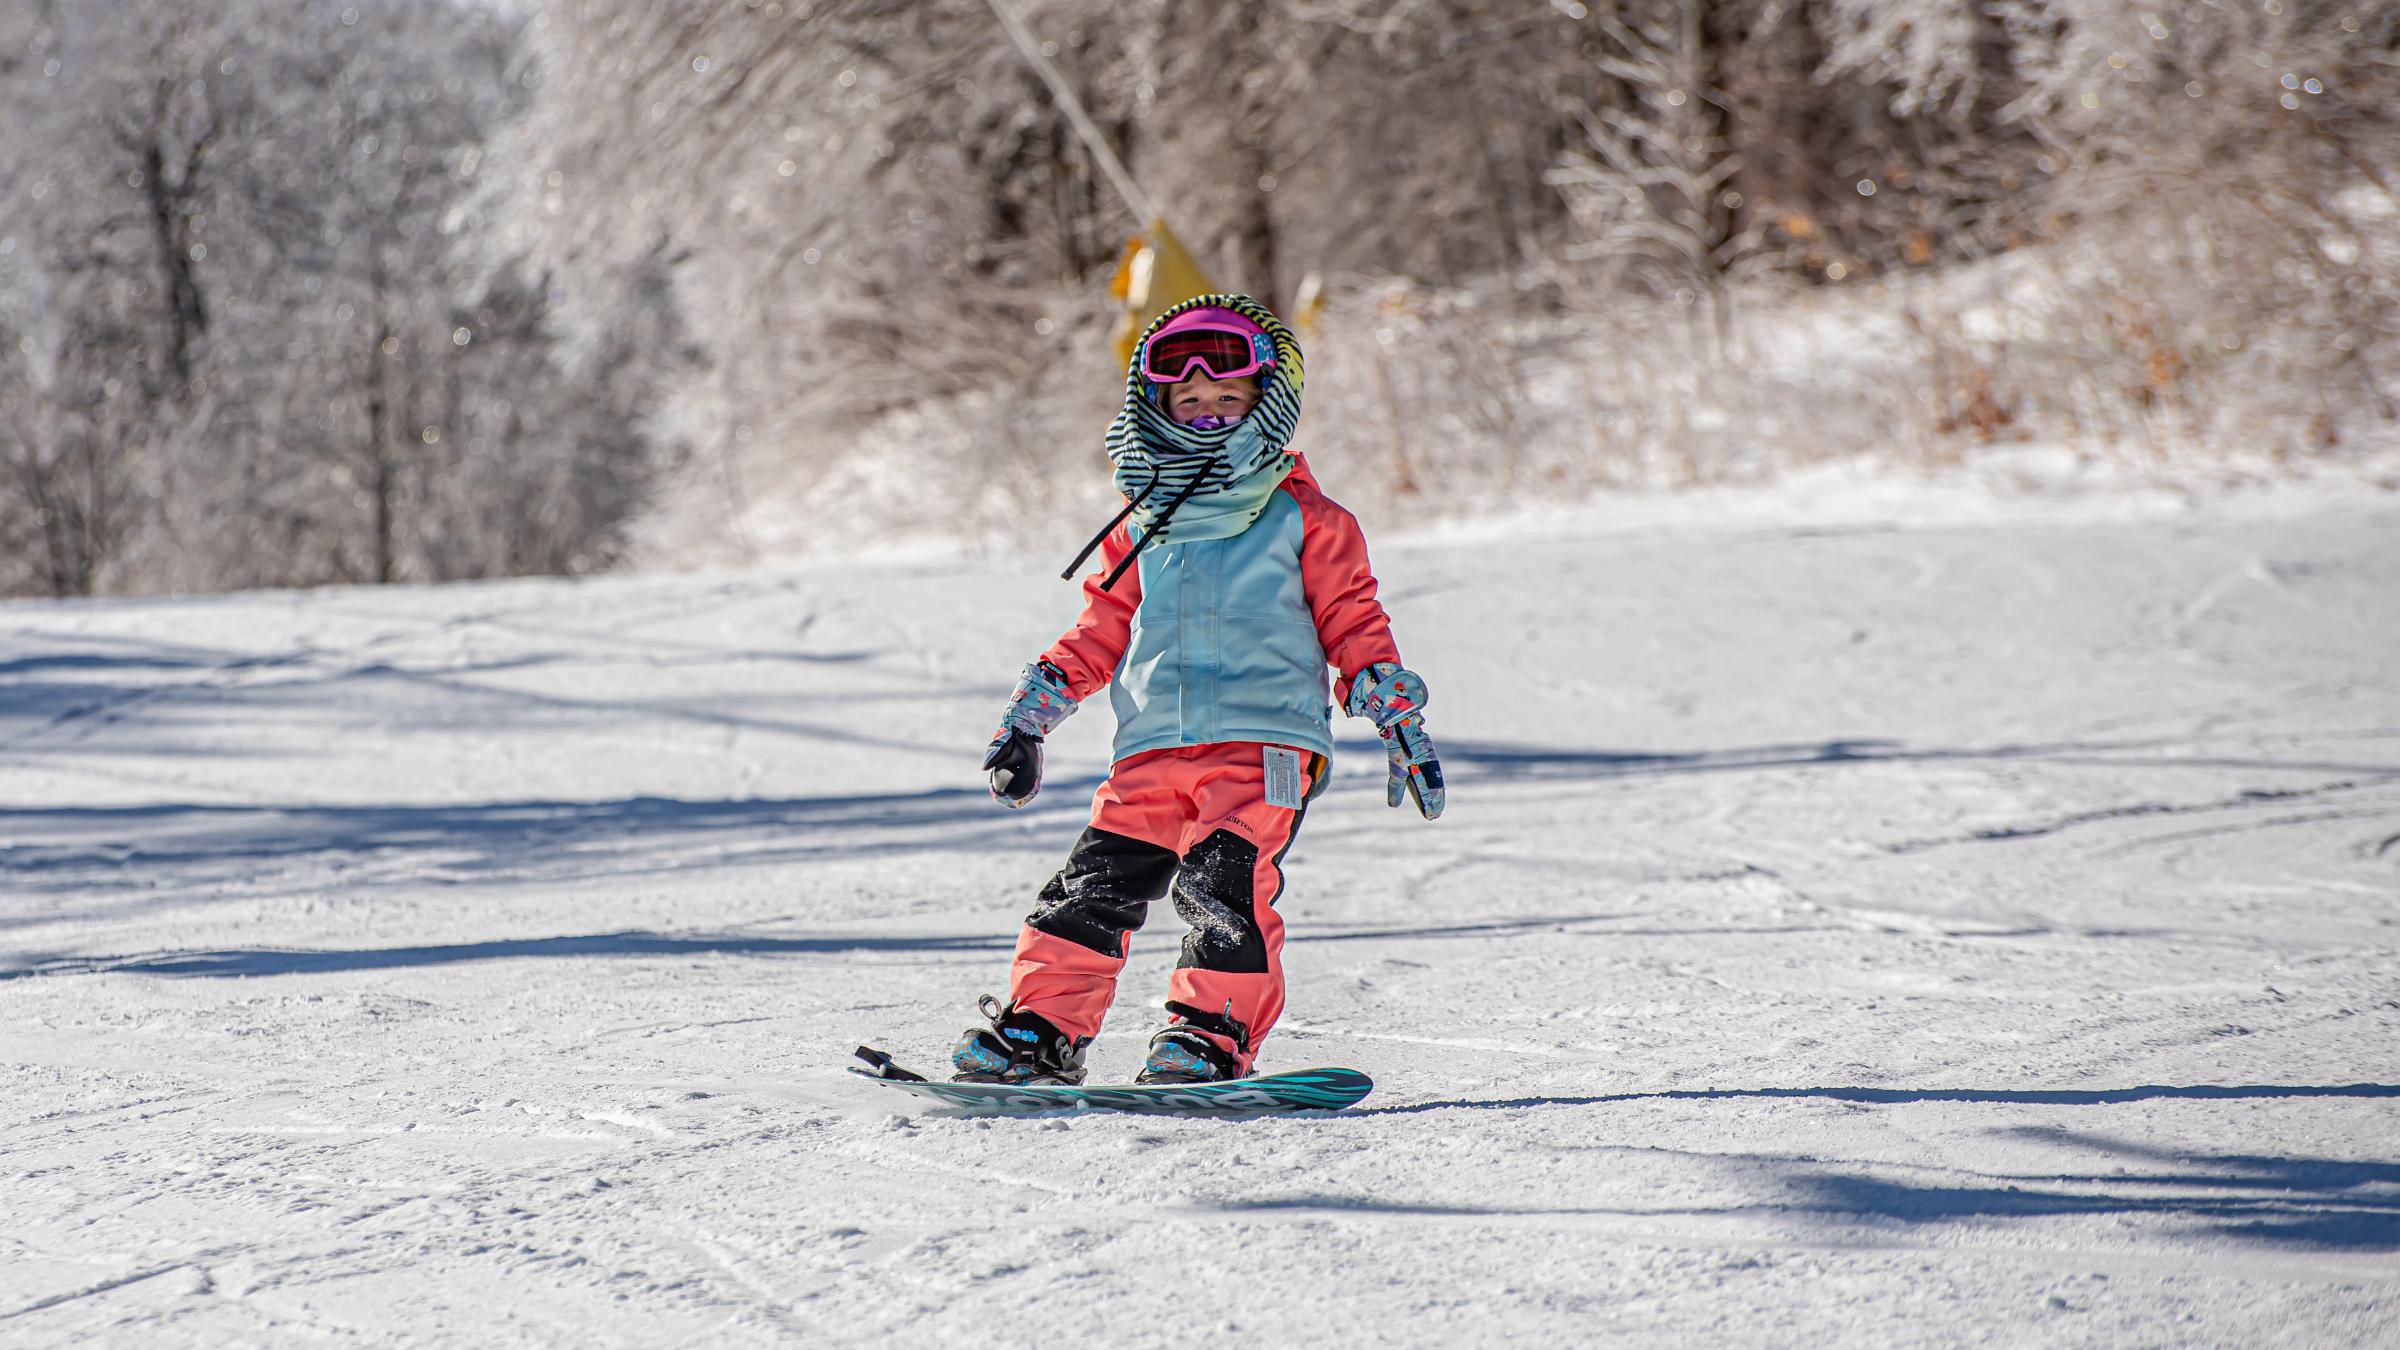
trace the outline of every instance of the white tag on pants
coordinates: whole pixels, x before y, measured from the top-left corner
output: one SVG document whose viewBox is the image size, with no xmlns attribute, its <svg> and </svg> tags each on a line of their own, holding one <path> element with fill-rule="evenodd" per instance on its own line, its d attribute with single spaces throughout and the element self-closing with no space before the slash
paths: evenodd
<svg viewBox="0 0 2400 1350">
<path fill-rule="evenodd" d="M 1298 810 L 1303 804 L 1305 795 L 1304 752 L 1284 747 L 1268 746 L 1263 749 L 1266 805 Z"/>
</svg>

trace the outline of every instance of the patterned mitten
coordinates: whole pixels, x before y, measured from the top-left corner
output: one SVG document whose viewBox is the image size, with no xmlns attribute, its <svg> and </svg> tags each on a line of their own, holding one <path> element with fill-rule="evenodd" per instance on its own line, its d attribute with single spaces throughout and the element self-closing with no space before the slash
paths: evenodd
<svg viewBox="0 0 2400 1350">
<path fill-rule="evenodd" d="M 1386 746 L 1388 766 L 1387 805 L 1397 808 L 1405 792 L 1427 821 L 1440 817 L 1445 803 L 1444 781 L 1437 754 L 1423 723 L 1421 710 L 1428 698 L 1423 678 L 1393 662 L 1378 662 L 1361 672 L 1352 683 L 1347 709 L 1349 715 L 1366 717 L 1373 721 Z"/>
<path fill-rule="evenodd" d="M 1042 745 L 1044 737 L 1077 708 L 1079 702 L 1065 693 L 1065 675 L 1049 663 L 1038 661 L 1027 665 L 1003 713 L 1002 725 L 990 743 L 982 764 L 994 798 L 1010 808 L 1022 808 L 1038 794 L 1042 774 Z"/>
</svg>

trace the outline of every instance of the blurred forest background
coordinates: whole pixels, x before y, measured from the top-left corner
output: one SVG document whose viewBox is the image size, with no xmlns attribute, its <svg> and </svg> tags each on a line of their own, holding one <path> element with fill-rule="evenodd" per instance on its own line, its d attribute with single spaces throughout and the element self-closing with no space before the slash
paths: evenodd
<svg viewBox="0 0 2400 1350">
<path fill-rule="evenodd" d="M 1066 553 L 1107 506 L 1100 435 L 1118 394 L 1107 285 L 1137 220 L 984 0 L 15 0 L 0 9 L 0 595 L 74 595 L 473 577 L 739 560 L 924 536 Z M 2293 473 L 2392 443 L 2400 387 L 2400 6 L 2369 0 L 1009 0 L 1213 278 L 1309 318 L 1308 448 L 1347 502 L 1405 519 L 1588 493 L 1750 480 L 1840 456 L 1935 467 L 2029 443 L 2146 470 Z"/>
</svg>

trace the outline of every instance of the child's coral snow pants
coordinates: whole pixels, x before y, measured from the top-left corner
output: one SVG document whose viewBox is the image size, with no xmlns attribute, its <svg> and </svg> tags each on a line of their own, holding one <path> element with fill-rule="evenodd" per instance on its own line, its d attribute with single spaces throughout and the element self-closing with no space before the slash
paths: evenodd
<svg viewBox="0 0 2400 1350">
<path fill-rule="evenodd" d="M 1111 1002 L 1134 932 L 1142 926 L 1151 902 L 1171 892 L 1178 915 L 1190 925 L 1170 985 L 1167 1009 L 1232 1050 L 1245 1071 L 1284 1007 L 1283 923 L 1274 906 L 1283 889 L 1281 865 L 1306 809 L 1267 804 L 1263 745 L 1231 742 L 1142 752 L 1118 763 L 1095 796 L 1091 819 L 1059 873 L 1046 885 L 1019 935 L 1011 976 L 1011 1003 L 1039 1014 L 1073 1037 L 1094 1036 Z M 1322 780 L 1323 758 L 1303 752 L 1311 785 Z"/>
</svg>

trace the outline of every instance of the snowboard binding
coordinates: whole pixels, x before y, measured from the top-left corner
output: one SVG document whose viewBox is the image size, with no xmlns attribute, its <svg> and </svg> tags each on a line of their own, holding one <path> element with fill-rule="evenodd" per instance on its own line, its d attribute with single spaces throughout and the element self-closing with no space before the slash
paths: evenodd
<svg viewBox="0 0 2400 1350">
<path fill-rule="evenodd" d="M 1082 1084 L 1086 1073 L 1084 1058 L 1091 1039 L 1071 1037 L 1041 1015 L 1004 1005 L 996 997 L 984 995 L 977 1004 L 990 1026 L 968 1028 L 952 1051 L 955 1082 L 1013 1084 Z"/>
</svg>

